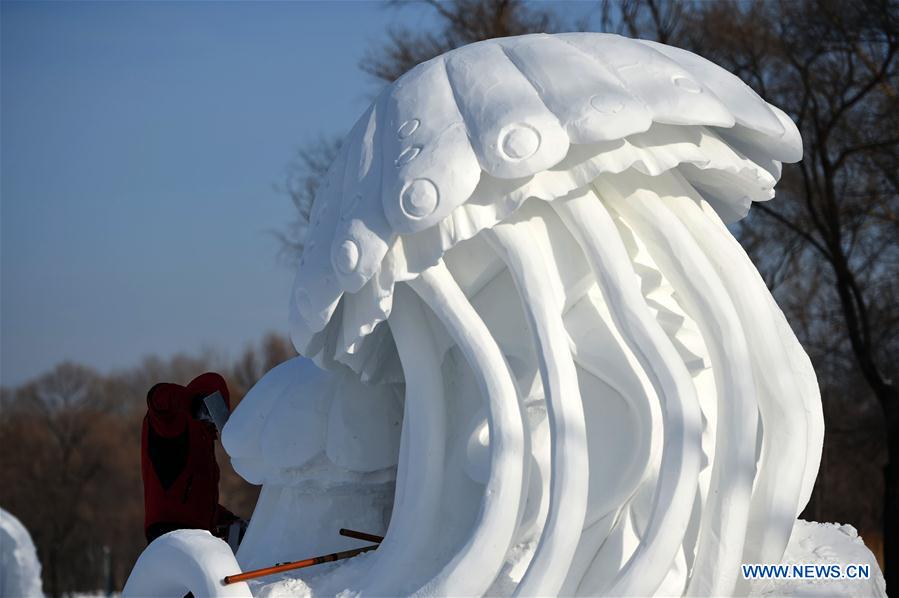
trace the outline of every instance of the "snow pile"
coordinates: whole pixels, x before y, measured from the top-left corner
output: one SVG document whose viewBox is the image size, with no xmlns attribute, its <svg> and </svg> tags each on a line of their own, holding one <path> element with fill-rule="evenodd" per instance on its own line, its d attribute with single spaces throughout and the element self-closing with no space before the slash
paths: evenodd
<svg viewBox="0 0 899 598">
<path fill-rule="evenodd" d="M 866 596 L 882 598 L 887 597 L 885 580 L 874 555 L 866 546 L 853 526 L 830 523 L 820 523 L 798 520 L 795 525 L 782 564 L 795 564 L 839 565 L 842 569 L 851 564 L 866 564 L 870 566 L 870 579 L 858 579 L 752 580 L 751 585 L 751 596 L 798 596 L 857 597 Z"/>
<path fill-rule="evenodd" d="M 18 519 L 0 507 L 0 597 L 5 598 L 37 597 L 42 596 L 41 567 L 31 536 Z"/>
</svg>

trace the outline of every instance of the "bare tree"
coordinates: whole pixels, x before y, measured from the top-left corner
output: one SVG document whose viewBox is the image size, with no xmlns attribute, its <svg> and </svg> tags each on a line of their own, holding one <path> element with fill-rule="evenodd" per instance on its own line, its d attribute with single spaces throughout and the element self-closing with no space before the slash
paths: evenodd
<svg viewBox="0 0 899 598">
<path fill-rule="evenodd" d="M 691 6 L 685 1 L 643 0 L 602 0 L 599 4 L 600 22 L 603 31 L 612 32 L 639 38 L 651 38 L 662 43 L 668 43 L 682 32 L 684 25 L 683 15 Z"/>
<path fill-rule="evenodd" d="M 78 539 L 94 522 L 93 488 L 108 470 L 109 438 L 103 431 L 104 409 L 107 405 L 98 392 L 99 376 L 91 370 L 69 363 L 65 363 L 17 391 L 0 418 L 0 445 L 3 456 L 2 469 L 9 482 L 0 485 L 0 500 L 18 515 L 33 532 L 45 573 L 45 586 L 51 595 L 58 596 L 66 588 L 91 583 L 80 575 L 79 566 L 84 564 L 85 553 L 79 550 Z M 68 566 L 66 561 L 74 561 L 75 567 Z"/>
<path fill-rule="evenodd" d="M 297 355 L 295 350 L 289 340 L 279 334 L 270 332 L 262 340 L 259 344 L 248 344 L 238 359 L 229 369 L 227 378 L 230 390 L 235 397 L 242 397 L 264 374 L 277 365 Z"/>
<path fill-rule="evenodd" d="M 377 79 L 388 82 L 394 81 L 411 68 L 420 63 L 458 47 L 481 40 L 558 30 L 558 22 L 552 13 L 538 9 L 520 0 L 497 0 L 490 2 L 479 0 L 455 0 L 449 3 L 437 0 L 424 0 L 420 3 L 426 5 L 438 19 L 437 29 L 427 31 L 398 25 L 389 30 L 388 40 L 360 61 L 360 68 Z M 401 6 L 409 4 L 394 0 L 393 5 Z"/>
<path fill-rule="evenodd" d="M 246 391 L 269 369 L 295 355 L 290 341 L 271 332 L 256 345 L 250 345 L 237 361 L 229 363 L 209 350 L 196 356 L 180 354 L 167 359 L 149 357 L 136 367 L 103 375 L 78 364 L 65 363 L 17 388 L 0 388 L 0 504 L 18 517 L 32 534 L 42 563 L 45 591 L 54 596 L 105 589 L 108 581 L 120 589 L 140 552 L 145 548 L 140 443 L 142 421 L 146 412 L 146 393 L 156 382 L 167 381 L 185 384 L 203 371 L 223 371 L 231 391 L 232 405 L 238 405 Z M 229 459 L 218 445 L 221 502 L 239 515 L 249 517 L 260 489 L 245 482 L 232 470 Z M 111 581 L 104 577 L 104 559 L 111 559 Z"/>
<path fill-rule="evenodd" d="M 281 257 L 290 263 L 296 262 L 302 253 L 310 219 L 310 213 L 315 195 L 330 165 L 338 154 L 341 143 L 341 136 L 324 136 L 297 151 L 297 155 L 288 165 L 284 183 L 280 190 L 288 196 L 296 210 L 295 218 L 288 230 L 275 232 L 281 244 Z"/>
</svg>

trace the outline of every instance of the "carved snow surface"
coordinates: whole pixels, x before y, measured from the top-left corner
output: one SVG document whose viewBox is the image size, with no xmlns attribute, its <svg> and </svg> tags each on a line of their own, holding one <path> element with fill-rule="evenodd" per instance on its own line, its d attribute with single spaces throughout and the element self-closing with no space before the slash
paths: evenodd
<svg viewBox="0 0 899 598">
<path fill-rule="evenodd" d="M 394 283 L 416 277 L 452 247 L 504 219 L 530 197 L 553 200 L 601 175 L 634 169 L 654 175 L 677 169 L 728 222 L 744 216 L 751 202 L 771 199 L 782 161 L 796 161 L 802 156 L 801 142 L 793 122 L 730 73 L 689 52 L 655 43 L 592 32 L 556 35 L 541 34 L 486 41 L 462 47 L 417 66 L 385 90 L 354 126 L 314 203 L 310 230 L 292 298 L 292 334 L 299 350 L 324 365 L 334 358 L 363 373 L 369 357 L 362 348 L 362 339 L 389 315 Z M 333 317 L 338 304 L 346 292 L 344 311 Z"/>
<path fill-rule="evenodd" d="M 359 546 L 335 533 L 343 526 L 386 536 L 377 550 L 343 562 L 249 583 L 254 595 L 429 596 L 673 596 L 746 595 L 753 589 L 741 576 L 740 563 L 780 563 L 816 478 L 824 433 L 820 397 L 812 365 L 749 258 L 725 226 L 759 201 L 771 200 L 782 162 L 801 158 L 801 141 L 793 122 L 730 74 L 694 54 L 670 47 L 601 33 L 509 37 L 466 46 L 419 65 L 386 89 L 353 127 L 313 205 L 312 222 L 291 298 L 291 336 L 302 357 L 280 365 L 262 378 L 233 413 L 222 438 L 238 472 L 264 487 L 237 559 L 245 569 Z"/>
<path fill-rule="evenodd" d="M 344 377 L 336 380 L 304 358 L 298 357 L 278 365 L 246 394 L 240 416 L 229 422 L 222 435 L 223 446 L 232 458 L 232 464 L 241 476 L 254 483 L 294 483 L 317 463 L 325 462 L 346 471 L 344 481 L 354 481 L 358 475 L 396 467 L 399 447 L 399 428 L 402 418 L 402 403 L 394 388 L 384 385 L 372 388 L 362 384 L 354 377 Z"/>
<path fill-rule="evenodd" d="M 729 72 L 678 48 L 606 34 L 574 33 L 497 39 L 466 46 L 421 64 L 385 89 L 354 126 L 314 202 L 310 231 L 291 297 L 291 334 L 298 351 L 341 378 L 356 378 L 376 389 L 404 384 L 405 400 L 393 512 L 384 546 L 361 565 L 346 565 L 359 577 L 346 585 L 312 586 L 312 591 L 348 590 L 371 594 L 672 594 L 717 595 L 748 591 L 738 574 L 742 560 L 778 562 L 816 477 L 823 431 L 818 389 L 810 364 L 748 258 L 723 224 L 744 217 L 753 202 L 772 199 L 782 162 L 801 158 L 802 143 L 792 121 Z M 341 450 L 329 437 L 329 456 Z"/>
</svg>

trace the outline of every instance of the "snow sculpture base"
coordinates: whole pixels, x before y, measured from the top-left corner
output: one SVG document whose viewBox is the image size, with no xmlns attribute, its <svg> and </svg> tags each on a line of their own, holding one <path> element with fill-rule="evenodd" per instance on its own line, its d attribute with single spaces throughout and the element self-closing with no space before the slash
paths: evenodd
<svg viewBox="0 0 899 598">
<path fill-rule="evenodd" d="M 851 525 L 841 525 L 833 523 L 821 523 L 798 520 L 795 525 L 784 557 L 781 562 L 785 564 L 819 564 L 824 565 L 837 564 L 844 568 L 849 564 L 868 564 L 870 568 L 870 578 L 857 580 L 759 580 L 751 582 L 751 596 L 770 596 L 887 597 L 885 581 L 876 559 Z"/>
<path fill-rule="evenodd" d="M 238 562 L 244 570 L 267 567 L 272 564 L 357 548 L 362 545 L 359 541 L 340 536 L 337 532 L 340 528 L 359 530 L 382 536 L 386 533 L 393 497 L 392 484 L 311 484 L 299 487 L 265 484 L 255 510 L 261 517 L 254 517 L 237 554 Z"/>
<path fill-rule="evenodd" d="M 867 548 L 852 526 L 797 520 L 787 549 L 781 564 L 815 564 L 824 565 L 837 564 L 844 568 L 848 564 L 869 564 L 871 573 L 870 579 L 850 580 L 760 580 L 750 582 L 749 596 L 760 597 L 765 596 L 871 597 L 886 598 L 885 581 L 874 556 Z M 280 596 L 307 597 L 320 595 L 336 581 L 350 582 L 355 577 L 364 574 L 372 555 L 362 555 L 349 561 L 324 565 L 302 571 L 291 572 L 247 582 L 253 596 L 260 598 Z M 244 593 L 233 594 L 223 589 L 218 583 L 223 570 L 233 573 L 237 571 L 227 559 L 205 559 L 202 571 L 193 573 L 194 587 L 217 588 L 209 596 L 244 596 Z M 499 597 L 510 596 L 514 593 L 515 583 L 495 583 L 489 595 Z M 195 551 L 205 551 L 208 539 L 192 533 L 190 537 L 180 537 L 179 541 L 195 543 Z M 130 580 L 124 595 L 140 595 L 138 582 Z M 316 500 L 326 500 L 327 496 L 321 495 Z M 158 580 L 152 585 L 159 591 Z"/>
<path fill-rule="evenodd" d="M 222 576 L 240 571 L 226 544 L 199 530 L 180 530 L 161 537 L 142 554 L 123 591 L 123 596 L 180 595 L 190 590 L 197 596 L 230 597 L 254 596 L 264 598 L 278 596 L 309 597 L 322 594 L 337 583 L 351 583 L 352 578 L 364 575 L 372 555 L 366 554 L 344 562 L 328 564 L 298 572 L 291 572 L 228 586 L 221 585 Z M 797 520 L 782 564 L 838 564 L 844 568 L 848 564 L 868 564 L 872 575 L 866 580 L 760 580 L 750 582 L 750 596 L 886 597 L 885 581 L 875 558 L 852 526 Z M 39 570 L 21 560 L 22 543 L 10 542 L 11 536 L 2 542 L 4 550 L 2 577 L 3 596 L 34 595 L 29 589 L 40 588 Z M 491 589 L 492 596 L 512 596 L 515 583 L 496 583 Z M 324 492 L 312 500 L 328 501 L 328 492 Z M 18 560 L 8 558 L 14 554 L 19 554 Z"/>
</svg>

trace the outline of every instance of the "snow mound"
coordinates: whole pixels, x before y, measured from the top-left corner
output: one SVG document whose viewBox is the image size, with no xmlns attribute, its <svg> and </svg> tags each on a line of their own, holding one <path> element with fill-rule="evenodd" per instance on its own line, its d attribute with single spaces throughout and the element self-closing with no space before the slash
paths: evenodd
<svg viewBox="0 0 899 598">
<path fill-rule="evenodd" d="M 42 596 L 41 567 L 31 536 L 27 530 L 18 519 L 0 507 L 0 597 Z"/>
<path fill-rule="evenodd" d="M 751 596 L 847 596 L 858 597 L 862 596 L 887 597 L 884 577 L 874 556 L 864 543 L 853 526 L 833 523 L 821 523 L 796 520 L 782 564 L 805 564 L 840 565 L 842 569 L 851 564 L 869 564 L 871 574 L 869 579 L 846 579 L 758 580 L 751 582 Z"/>
</svg>

